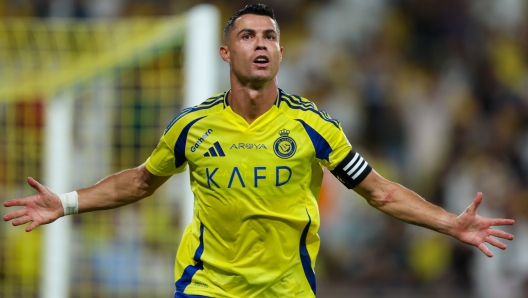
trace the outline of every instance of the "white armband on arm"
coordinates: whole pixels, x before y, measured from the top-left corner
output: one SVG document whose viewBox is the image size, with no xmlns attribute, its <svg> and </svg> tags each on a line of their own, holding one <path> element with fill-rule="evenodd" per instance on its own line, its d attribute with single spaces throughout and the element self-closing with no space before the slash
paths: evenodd
<svg viewBox="0 0 528 298">
<path fill-rule="evenodd" d="M 63 207 L 64 212 L 64 216 L 72 214 L 77 214 L 78 212 L 78 195 L 77 191 L 67 193 L 58 195 Z"/>
</svg>

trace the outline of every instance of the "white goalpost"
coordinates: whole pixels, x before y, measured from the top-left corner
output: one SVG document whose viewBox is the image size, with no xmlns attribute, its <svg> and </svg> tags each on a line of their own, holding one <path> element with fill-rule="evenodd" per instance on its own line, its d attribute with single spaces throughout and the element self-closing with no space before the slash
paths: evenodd
<svg viewBox="0 0 528 298">
<path fill-rule="evenodd" d="M 184 106 L 186 107 L 198 105 L 206 99 L 217 92 L 218 72 L 219 46 L 218 29 L 218 25 L 220 21 L 218 10 L 213 6 L 207 5 L 199 5 L 189 12 L 187 24 L 187 38 L 184 45 L 185 53 L 184 71 L 185 75 L 185 85 Z M 191 181 L 187 172 L 184 179 L 185 182 L 181 184 L 183 188 L 182 220 L 181 225 L 186 226 L 192 221 L 194 196 L 189 186 Z"/>
<path fill-rule="evenodd" d="M 72 172 L 71 165 L 73 146 L 72 126 L 73 122 L 73 108 L 74 104 L 68 92 L 56 97 L 49 102 L 46 111 L 45 147 L 44 184 L 57 193 L 65 193 L 70 191 Z M 41 297 L 55 297 L 59 298 L 68 297 L 69 289 L 69 280 L 71 241 L 71 217 L 62 217 L 52 224 L 43 226 L 43 256 L 41 280 Z"/>
</svg>

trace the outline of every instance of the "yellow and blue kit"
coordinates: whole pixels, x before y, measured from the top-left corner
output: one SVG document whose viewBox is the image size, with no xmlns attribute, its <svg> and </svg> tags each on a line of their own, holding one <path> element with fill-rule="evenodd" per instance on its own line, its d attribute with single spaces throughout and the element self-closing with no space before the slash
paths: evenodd
<svg viewBox="0 0 528 298">
<path fill-rule="evenodd" d="M 169 124 L 157 147 L 146 162 L 147 169 L 154 175 L 166 176 L 182 172 L 189 166 L 191 179 L 191 188 L 194 194 L 194 213 L 192 223 L 186 228 L 176 256 L 175 275 L 176 297 L 191 297 L 195 295 L 213 297 L 315 297 L 316 287 L 314 268 L 320 240 L 317 232 L 320 224 L 317 202 L 325 166 L 349 188 L 353 188 L 367 176 L 372 169 L 359 154 L 353 151 L 338 122 L 323 111 L 319 111 L 313 103 L 301 97 L 288 94 L 279 89 L 276 102 L 268 111 L 249 124 L 229 107 L 229 91 L 211 97 L 198 106 L 185 109 Z"/>
</svg>

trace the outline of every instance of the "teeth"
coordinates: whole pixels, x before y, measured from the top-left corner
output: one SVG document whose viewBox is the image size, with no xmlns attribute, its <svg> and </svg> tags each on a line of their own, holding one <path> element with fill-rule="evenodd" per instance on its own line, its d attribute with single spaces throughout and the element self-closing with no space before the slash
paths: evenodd
<svg viewBox="0 0 528 298">
<path fill-rule="evenodd" d="M 265 58 L 258 58 L 257 57 L 256 62 L 267 62 L 267 59 Z"/>
</svg>

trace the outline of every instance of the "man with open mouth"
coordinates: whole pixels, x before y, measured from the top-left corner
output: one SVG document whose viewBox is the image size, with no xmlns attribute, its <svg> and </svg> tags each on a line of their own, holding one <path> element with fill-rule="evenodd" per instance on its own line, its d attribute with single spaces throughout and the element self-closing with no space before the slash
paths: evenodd
<svg viewBox="0 0 528 298">
<path fill-rule="evenodd" d="M 400 220 L 440 232 L 477 247 L 488 257 L 492 256 L 485 242 L 503 249 L 507 246 L 491 236 L 512 240 L 513 235 L 490 227 L 498 225 L 513 225 L 512 219 L 491 219 L 478 216 L 476 211 L 482 200 L 482 193 L 478 193 L 472 204 L 458 217 L 426 201 L 409 189 L 381 177 L 349 143 L 338 121 L 306 99 L 279 89 L 277 78 L 283 50 L 280 44 L 280 30 L 272 10 L 267 5 L 247 5 L 231 17 L 224 29 L 224 45 L 220 47 L 220 55 L 230 66 L 230 90 L 214 95 L 199 105 L 185 109 L 168 125 L 155 150 L 143 165 L 107 177 L 92 187 L 58 195 L 30 177 L 27 182 L 39 192 L 35 196 L 7 201 L 4 206 L 26 206 L 5 216 L 4 220 L 13 220 L 13 226 L 31 222 L 26 231 L 51 222 L 64 215 L 121 207 L 147 197 L 174 174 L 181 173 L 189 166 L 195 200 L 193 220 L 185 231 L 176 256 L 175 275 L 176 297 L 316 297 L 315 261 L 319 248 L 318 230 L 320 223 L 317 203 L 323 175 L 323 167 L 327 167 L 339 181 L 365 198 L 370 205 Z"/>
</svg>

